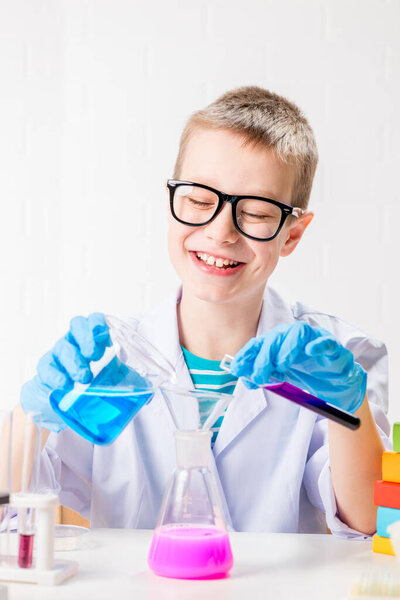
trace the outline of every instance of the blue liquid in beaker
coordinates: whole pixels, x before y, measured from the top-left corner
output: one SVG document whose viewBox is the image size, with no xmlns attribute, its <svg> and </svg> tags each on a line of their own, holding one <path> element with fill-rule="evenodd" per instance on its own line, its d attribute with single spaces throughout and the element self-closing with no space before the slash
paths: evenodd
<svg viewBox="0 0 400 600">
<path fill-rule="evenodd" d="M 150 383 L 115 357 L 93 380 L 89 386 L 82 389 L 81 385 L 69 391 L 61 390 L 54 390 L 50 396 L 50 403 L 54 411 L 63 419 L 66 424 L 82 436 L 93 443 L 102 445 L 109 444 L 118 436 L 130 421 L 144 405 L 150 401 L 154 392 Z"/>
</svg>

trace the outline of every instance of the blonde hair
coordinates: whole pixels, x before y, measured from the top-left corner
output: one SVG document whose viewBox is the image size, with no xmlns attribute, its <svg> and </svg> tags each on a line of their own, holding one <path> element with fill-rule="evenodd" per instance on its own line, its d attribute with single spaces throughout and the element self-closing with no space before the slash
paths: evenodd
<svg viewBox="0 0 400 600">
<path fill-rule="evenodd" d="M 313 132 L 307 120 L 298 107 L 283 97 L 257 86 L 249 86 L 235 89 L 227 92 L 203 109 L 193 113 L 187 122 L 181 136 L 178 154 L 174 170 L 174 178 L 178 179 L 187 145 L 194 132 L 200 128 L 222 128 L 230 130 L 243 136 L 246 144 L 251 143 L 273 150 L 282 162 L 293 164 L 297 171 L 296 183 L 291 205 L 306 209 L 309 200 L 314 175 L 318 160 L 317 146 Z"/>
</svg>

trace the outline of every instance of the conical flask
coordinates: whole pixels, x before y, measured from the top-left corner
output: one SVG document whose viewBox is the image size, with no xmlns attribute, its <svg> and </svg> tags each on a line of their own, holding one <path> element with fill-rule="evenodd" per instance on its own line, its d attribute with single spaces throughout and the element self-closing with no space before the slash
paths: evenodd
<svg viewBox="0 0 400 600">
<path fill-rule="evenodd" d="M 157 526 L 154 532 L 148 557 L 149 566 L 158 575 L 166 577 L 188 579 L 198 579 L 221 578 L 227 575 L 233 564 L 233 558 L 229 538 L 223 517 L 216 484 L 208 465 L 212 432 L 208 430 L 187 431 L 177 430 L 175 433 L 177 464 L 165 493 Z"/>
</svg>

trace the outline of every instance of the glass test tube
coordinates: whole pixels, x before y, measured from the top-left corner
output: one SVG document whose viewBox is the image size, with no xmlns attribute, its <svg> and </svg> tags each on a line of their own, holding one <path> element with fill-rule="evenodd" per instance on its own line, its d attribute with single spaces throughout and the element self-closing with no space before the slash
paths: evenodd
<svg viewBox="0 0 400 600">
<path fill-rule="evenodd" d="M 31 568 L 33 560 L 34 525 L 34 513 L 33 509 L 19 509 L 18 518 L 19 545 L 18 548 L 18 565 L 22 568 Z"/>
<path fill-rule="evenodd" d="M 21 487 L 21 492 L 36 492 L 38 485 L 41 443 L 41 431 L 40 426 L 36 426 L 34 422 L 34 413 L 29 413 L 26 418 L 26 422 L 24 440 L 24 446 Z M 19 535 L 18 558 L 18 564 L 20 568 L 31 568 L 33 561 L 33 554 L 35 527 L 35 513 L 34 509 L 20 508 L 18 514 L 18 531 Z"/>
</svg>

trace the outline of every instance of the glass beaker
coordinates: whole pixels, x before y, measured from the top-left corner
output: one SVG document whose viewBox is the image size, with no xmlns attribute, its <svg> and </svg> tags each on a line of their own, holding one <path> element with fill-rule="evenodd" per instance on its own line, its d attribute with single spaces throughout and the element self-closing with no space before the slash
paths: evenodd
<svg viewBox="0 0 400 600">
<path fill-rule="evenodd" d="M 155 389 L 165 381 L 175 382 L 175 372 L 173 367 L 161 353 L 137 331 L 138 322 L 134 319 L 123 321 L 108 314 L 106 320 L 113 346 L 107 348 L 101 360 L 89 363 L 94 379 L 88 384 L 75 383 L 71 390 L 52 390 L 49 400 L 53 409 L 64 421 L 67 425 L 92 443 L 103 445 L 113 442 L 139 410 L 152 399 Z"/>
<path fill-rule="evenodd" d="M 223 517 L 216 484 L 208 466 L 211 435 L 211 430 L 185 431 L 175 431 L 177 466 L 173 473 L 164 497 L 157 526 L 154 532 L 148 557 L 149 566 L 156 574 L 166 577 L 188 579 L 202 579 L 221 578 L 227 575 L 233 564 L 233 558 L 229 538 Z"/>
</svg>

